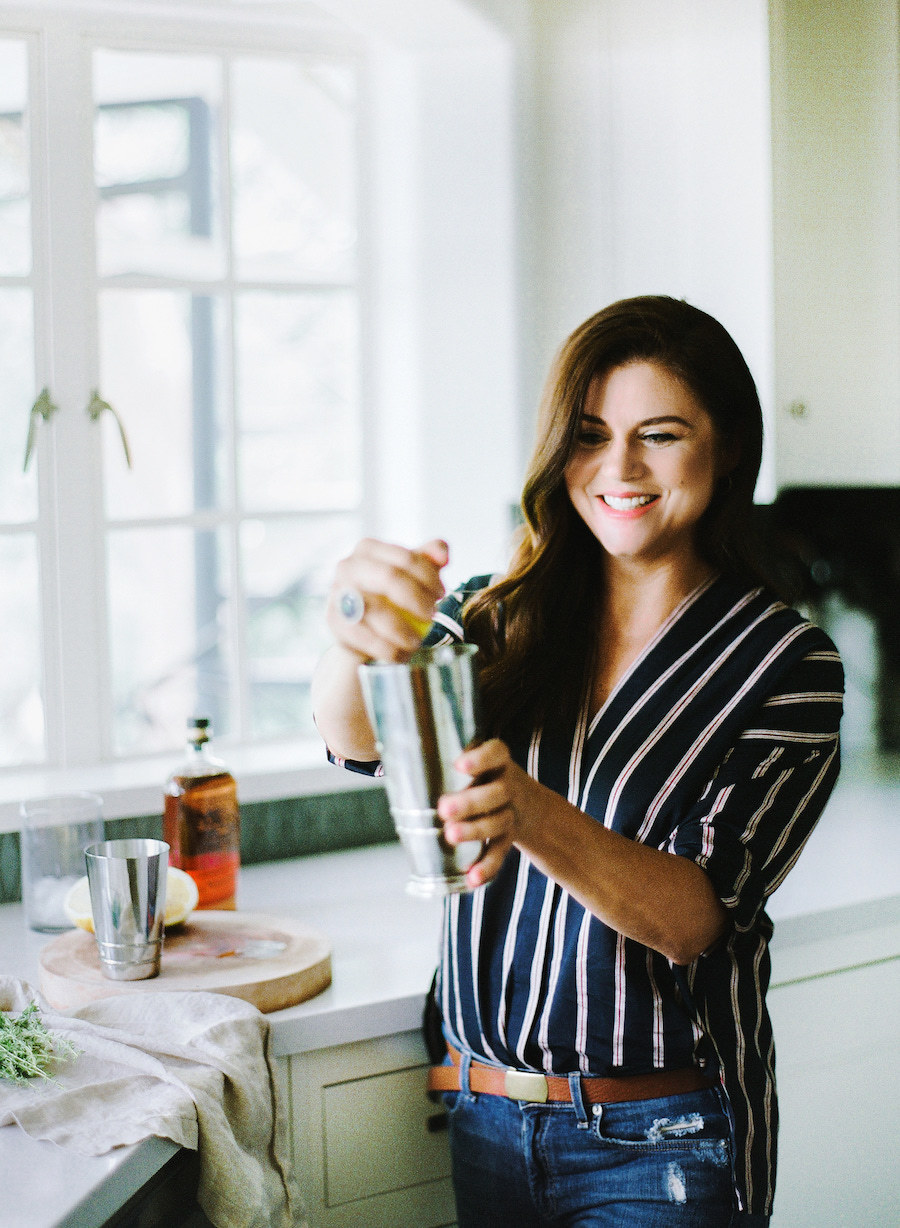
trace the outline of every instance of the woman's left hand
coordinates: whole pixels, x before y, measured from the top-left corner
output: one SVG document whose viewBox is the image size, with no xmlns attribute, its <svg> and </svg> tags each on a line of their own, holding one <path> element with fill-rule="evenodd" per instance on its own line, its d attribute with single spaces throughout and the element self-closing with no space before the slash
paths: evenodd
<svg viewBox="0 0 900 1228">
<path fill-rule="evenodd" d="M 455 845 L 468 841 L 480 840 L 485 846 L 481 857 L 467 872 L 469 886 L 476 887 L 488 882 L 496 876 L 510 847 L 521 833 L 530 789 L 539 786 L 512 760 L 508 747 L 500 739 L 492 739 L 464 752 L 454 766 L 473 778 L 473 783 L 459 792 L 442 796 L 437 804 L 438 815 L 444 822 L 444 834 L 449 843 Z"/>
<path fill-rule="evenodd" d="M 512 844 L 525 851 L 534 866 L 569 892 L 573 898 L 610 928 L 658 951 L 677 964 L 689 964 L 717 941 L 729 927 L 728 914 L 705 871 L 691 859 L 647 846 L 610 829 L 529 775 L 513 761 L 505 743 L 495 738 L 464 752 L 456 762 L 457 768 L 474 778 L 468 788 L 440 797 L 437 808 L 449 844 L 473 840 L 487 842 L 480 858 L 467 872 L 468 885 L 475 888 L 495 878 Z"/>
</svg>

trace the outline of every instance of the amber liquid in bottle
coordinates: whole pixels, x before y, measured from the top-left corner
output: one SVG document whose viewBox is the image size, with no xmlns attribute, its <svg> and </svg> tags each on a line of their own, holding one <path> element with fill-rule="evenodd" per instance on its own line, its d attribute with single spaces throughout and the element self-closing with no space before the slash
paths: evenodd
<svg viewBox="0 0 900 1228">
<path fill-rule="evenodd" d="M 206 747 L 208 722 L 202 718 L 190 722 L 187 761 L 181 770 L 172 775 L 167 783 L 164 802 L 164 838 L 170 846 L 169 863 L 188 872 L 196 883 L 199 891 L 198 909 L 235 909 L 238 873 L 240 864 L 240 822 L 236 783 L 223 764 L 208 753 Z"/>
</svg>

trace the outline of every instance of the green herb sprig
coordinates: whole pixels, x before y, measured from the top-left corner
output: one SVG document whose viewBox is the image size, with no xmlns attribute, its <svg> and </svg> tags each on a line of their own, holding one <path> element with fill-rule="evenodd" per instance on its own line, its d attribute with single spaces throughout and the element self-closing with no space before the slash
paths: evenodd
<svg viewBox="0 0 900 1228">
<path fill-rule="evenodd" d="M 77 1051 L 74 1046 L 62 1037 L 54 1038 L 40 1018 L 38 1006 L 33 1001 L 16 1018 L 0 1011 L 0 1078 L 22 1083 L 33 1077 L 49 1078 L 54 1061 L 64 1061 L 76 1056 Z"/>
</svg>

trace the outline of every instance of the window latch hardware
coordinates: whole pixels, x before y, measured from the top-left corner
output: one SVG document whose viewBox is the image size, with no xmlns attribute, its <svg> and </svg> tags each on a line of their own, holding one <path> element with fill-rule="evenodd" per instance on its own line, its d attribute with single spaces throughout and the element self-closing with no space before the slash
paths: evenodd
<svg viewBox="0 0 900 1228">
<path fill-rule="evenodd" d="M 119 431 L 128 468 L 132 469 L 132 456 L 123 423 L 118 413 L 112 405 L 100 397 L 99 392 L 95 389 L 92 393 L 91 399 L 85 409 L 92 421 L 96 422 L 104 411 L 111 412 Z"/>
<path fill-rule="evenodd" d="M 60 408 L 52 401 L 48 387 L 44 386 L 30 410 L 23 471 L 27 471 L 36 443 L 37 420 L 41 419 L 47 423 L 56 411 Z"/>
</svg>

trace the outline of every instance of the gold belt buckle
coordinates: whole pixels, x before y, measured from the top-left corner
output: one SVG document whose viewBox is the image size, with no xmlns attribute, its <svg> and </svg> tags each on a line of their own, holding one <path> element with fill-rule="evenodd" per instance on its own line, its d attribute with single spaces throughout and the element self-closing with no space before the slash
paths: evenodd
<svg viewBox="0 0 900 1228">
<path fill-rule="evenodd" d="M 511 1099 L 541 1103 L 547 1102 L 549 1097 L 549 1089 L 546 1077 L 540 1073 L 507 1069 L 504 1073 L 504 1091 L 506 1096 Z"/>
</svg>

